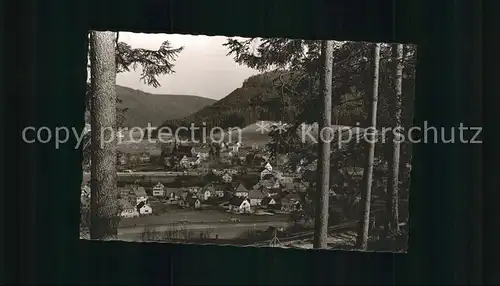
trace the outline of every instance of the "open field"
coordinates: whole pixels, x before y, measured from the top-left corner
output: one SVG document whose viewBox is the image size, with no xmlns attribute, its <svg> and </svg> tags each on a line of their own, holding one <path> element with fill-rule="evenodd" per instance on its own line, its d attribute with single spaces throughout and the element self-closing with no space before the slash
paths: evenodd
<svg viewBox="0 0 500 286">
<path fill-rule="evenodd" d="M 263 231 L 267 230 L 270 226 L 284 228 L 291 226 L 292 222 L 280 222 L 272 221 L 270 222 L 249 222 L 227 223 L 218 223 L 188 224 L 179 228 L 183 231 L 188 231 L 192 233 L 194 237 L 198 237 L 200 233 L 210 231 L 210 238 L 218 237 L 220 239 L 244 239 L 248 232 Z M 141 241 L 141 237 L 146 227 L 126 227 L 128 228 L 120 227 L 118 231 L 118 237 L 120 240 L 131 241 Z M 155 230 L 160 233 L 170 231 L 177 227 L 169 225 L 154 226 Z"/>
<path fill-rule="evenodd" d="M 190 223 L 222 223 L 221 222 L 229 223 L 232 217 L 238 219 L 242 222 L 285 222 L 290 220 L 289 216 L 285 215 L 262 216 L 256 215 L 237 215 L 217 210 L 200 210 L 200 211 L 180 209 L 172 205 L 172 209 L 168 211 L 168 212 L 158 216 L 146 216 L 134 218 L 130 218 L 122 219 L 120 223 L 120 227 L 128 227 L 136 225 L 139 226 L 150 226 L 170 224 L 178 223 L 182 220 L 189 220 Z"/>
</svg>

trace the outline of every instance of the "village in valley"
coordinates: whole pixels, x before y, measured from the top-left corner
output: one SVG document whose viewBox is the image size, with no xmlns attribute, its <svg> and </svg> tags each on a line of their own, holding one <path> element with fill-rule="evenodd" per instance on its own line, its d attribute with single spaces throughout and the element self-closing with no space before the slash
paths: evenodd
<svg viewBox="0 0 500 286">
<path fill-rule="evenodd" d="M 406 251 L 408 235 L 408 204 L 411 172 L 412 146 L 410 141 L 401 140 L 397 131 L 412 127 L 416 53 L 416 45 L 321 40 L 315 41 L 275 38 L 250 39 L 235 37 L 117 33 L 92 31 L 90 43 L 97 47 L 100 40 L 115 46 L 115 57 L 90 58 L 90 79 L 87 92 L 82 167 L 80 234 L 81 239 L 114 239 L 133 242 L 191 243 L 248 246 L 266 246 L 309 249 L 313 248 Z M 116 78 L 114 92 L 102 92 L 93 81 L 103 84 L 112 77 Z M 111 141 L 103 134 L 103 126 L 112 131 Z M 105 101 L 107 109 L 92 110 L 91 106 L 101 106 Z M 116 104 L 108 105 L 110 96 Z M 105 65 L 118 69 L 100 68 Z M 105 62 L 115 58 L 118 62 Z M 161 88 L 163 93 L 152 91 Z M 105 69 L 110 75 L 101 74 Z"/>
<path fill-rule="evenodd" d="M 121 217 L 128 218 L 153 214 L 153 206 L 163 204 L 177 207 L 181 209 L 189 209 L 203 211 L 204 209 L 225 211 L 237 215 L 253 214 L 260 215 L 272 215 L 276 212 L 286 214 L 301 208 L 298 193 L 301 186 L 296 180 L 298 174 L 287 174 L 273 168 L 268 156 L 255 145 L 250 148 L 242 148 L 240 142 L 224 144 L 213 143 L 210 147 L 203 145 L 183 145 L 172 143 L 170 147 L 163 147 L 164 155 L 157 159 L 162 160 L 165 168 L 165 177 L 174 179 L 159 180 L 153 185 L 143 187 L 139 184 L 120 188 L 120 195 L 124 209 Z M 127 156 L 123 154 L 119 157 L 120 165 L 129 171 L 128 175 L 132 176 L 133 172 L 127 164 Z M 148 154 L 142 154 L 140 160 L 147 164 L 153 164 Z M 178 181 L 182 181 L 182 186 L 178 186 Z"/>
<path fill-rule="evenodd" d="M 266 148 L 257 144 L 247 146 L 239 142 L 223 142 L 200 144 L 178 143 L 174 141 L 169 143 L 151 143 L 153 152 L 120 153 L 117 157 L 119 202 L 121 209 L 121 224 L 129 228 L 143 229 L 154 226 L 185 227 L 195 224 L 200 231 L 193 231 L 190 238 L 195 240 L 199 236 L 205 239 L 270 239 L 265 234 L 274 230 L 283 232 L 291 223 L 293 216 L 302 212 L 302 203 L 308 184 L 301 180 L 302 172 L 299 168 L 292 173 L 282 171 L 278 166 L 286 164 L 286 156 L 272 158 Z M 84 180 L 82 187 L 82 207 L 90 208 L 90 182 Z M 141 238 L 134 231 L 123 236 Z M 150 154 L 157 150 L 161 150 L 160 156 L 155 156 Z M 146 142 L 128 144 L 130 145 L 146 145 Z M 217 233 L 217 228 L 223 228 L 221 234 Z M 234 225 L 234 231 L 227 230 Z M 239 227 L 238 224 L 245 225 L 252 225 Z M 211 233 L 207 234 L 209 228 Z"/>
</svg>

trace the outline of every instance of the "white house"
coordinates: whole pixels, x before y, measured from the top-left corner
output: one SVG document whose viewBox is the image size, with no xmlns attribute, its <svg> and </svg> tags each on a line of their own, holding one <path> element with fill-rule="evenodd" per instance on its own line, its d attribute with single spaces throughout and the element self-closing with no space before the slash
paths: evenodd
<svg viewBox="0 0 500 286">
<path fill-rule="evenodd" d="M 144 202 L 140 202 L 136 207 L 138 211 L 141 215 L 148 215 L 152 214 L 152 210 L 151 206 L 150 206 Z"/>
<path fill-rule="evenodd" d="M 205 188 L 203 189 L 201 189 L 198 194 L 198 198 L 203 201 L 204 201 L 208 200 L 211 196 L 211 191 L 209 189 Z"/>
<path fill-rule="evenodd" d="M 226 183 L 228 183 L 232 182 L 232 176 L 227 172 L 222 176 L 222 180 Z"/>
<path fill-rule="evenodd" d="M 153 196 L 156 197 L 161 197 L 165 196 L 165 192 L 164 185 L 159 182 L 153 187 Z"/>
<path fill-rule="evenodd" d="M 273 169 L 272 165 L 268 162 L 267 162 L 264 167 L 266 169 L 270 171 L 274 170 Z"/>
<path fill-rule="evenodd" d="M 231 212 L 240 213 L 250 213 L 251 211 L 251 206 L 249 201 L 247 200 L 249 199 L 239 198 L 234 198 L 230 201 L 229 205 L 229 209 Z"/>
<path fill-rule="evenodd" d="M 121 209 L 122 210 L 120 214 L 121 217 L 126 218 L 138 217 L 139 215 L 139 213 L 135 207 L 128 201 L 124 199 L 120 199 L 119 201 Z"/>
<path fill-rule="evenodd" d="M 183 156 L 179 163 L 179 165 L 183 168 L 189 168 L 190 164 L 189 159 L 188 160 L 187 156 Z"/>
</svg>

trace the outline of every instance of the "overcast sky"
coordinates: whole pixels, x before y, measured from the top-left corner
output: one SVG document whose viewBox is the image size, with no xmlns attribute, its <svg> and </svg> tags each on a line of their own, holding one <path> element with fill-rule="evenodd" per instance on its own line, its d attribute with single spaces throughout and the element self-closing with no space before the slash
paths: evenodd
<svg viewBox="0 0 500 286">
<path fill-rule="evenodd" d="M 222 45 L 227 39 L 223 36 L 200 36 L 169 34 L 145 34 L 120 32 L 119 40 L 128 43 L 134 48 L 158 49 L 163 41 L 168 40 L 175 47 L 184 46 L 184 50 L 179 55 L 175 63 L 175 74 L 160 76 L 159 81 L 161 85 L 158 89 L 140 82 L 141 70 L 117 74 L 117 84 L 151 93 L 168 94 L 184 94 L 201 96 L 218 100 L 224 97 L 236 88 L 241 87 L 243 80 L 250 76 L 259 73 L 252 69 L 236 64 L 231 56 L 226 56 L 228 49 Z"/>
</svg>

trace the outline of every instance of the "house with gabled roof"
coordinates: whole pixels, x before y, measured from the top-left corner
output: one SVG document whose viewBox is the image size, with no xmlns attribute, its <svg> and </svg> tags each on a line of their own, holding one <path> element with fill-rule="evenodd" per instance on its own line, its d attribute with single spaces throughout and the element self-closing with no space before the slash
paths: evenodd
<svg viewBox="0 0 500 286">
<path fill-rule="evenodd" d="M 137 217 L 139 216 L 139 212 L 137 210 L 128 200 L 124 199 L 119 199 L 119 203 L 121 211 L 120 216 L 124 218 L 128 218 Z"/>
<path fill-rule="evenodd" d="M 263 198 L 260 204 L 263 207 L 273 208 L 273 207 L 277 205 L 277 204 L 276 200 L 272 197 L 270 196 L 266 196 L 268 197 Z"/>
<path fill-rule="evenodd" d="M 266 169 L 270 171 L 274 170 L 273 169 L 272 165 L 268 162 L 267 162 L 264 167 Z"/>
<path fill-rule="evenodd" d="M 156 197 L 163 197 L 165 196 L 165 192 L 164 185 L 160 182 L 158 182 L 153 188 L 153 196 Z"/>
<path fill-rule="evenodd" d="M 247 198 L 249 193 L 249 192 L 244 186 L 244 185 L 240 183 L 234 190 L 234 194 L 236 197 Z"/>
<path fill-rule="evenodd" d="M 261 190 L 257 190 L 253 189 L 248 192 L 248 198 L 249 200 L 251 205 L 254 206 L 260 205 L 262 200 L 268 196 L 268 193 L 266 189 L 262 188 Z"/>
<path fill-rule="evenodd" d="M 206 186 L 204 187 L 199 189 L 198 193 L 197 194 L 198 199 L 203 200 L 201 201 L 205 201 L 207 200 L 211 197 L 213 192 L 213 188 L 211 188 Z"/>
<path fill-rule="evenodd" d="M 251 206 L 249 200 L 245 198 L 238 197 L 234 197 L 229 203 L 229 209 L 231 212 L 240 213 L 250 213 L 251 211 Z"/>
<path fill-rule="evenodd" d="M 150 215 L 152 214 L 152 210 L 151 206 L 144 201 L 142 201 L 136 205 L 136 210 L 142 215 Z"/>
<path fill-rule="evenodd" d="M 148 198 L 148 196 L 144 188 L 145 187 L 140 186 L 136 186 L 133 190 L 134 193 L 136 198 L 136 203 L 143 202 L 141 201 L 147 202 Z"/>
<path fill-rule="evenodd" d="M 197 197 L 189 196 L 189 198 L 188 196 L 184 202 L 184 206 L 188 208 L 199 209 L 201 206 L 201 202 Z"/>
</svg>

